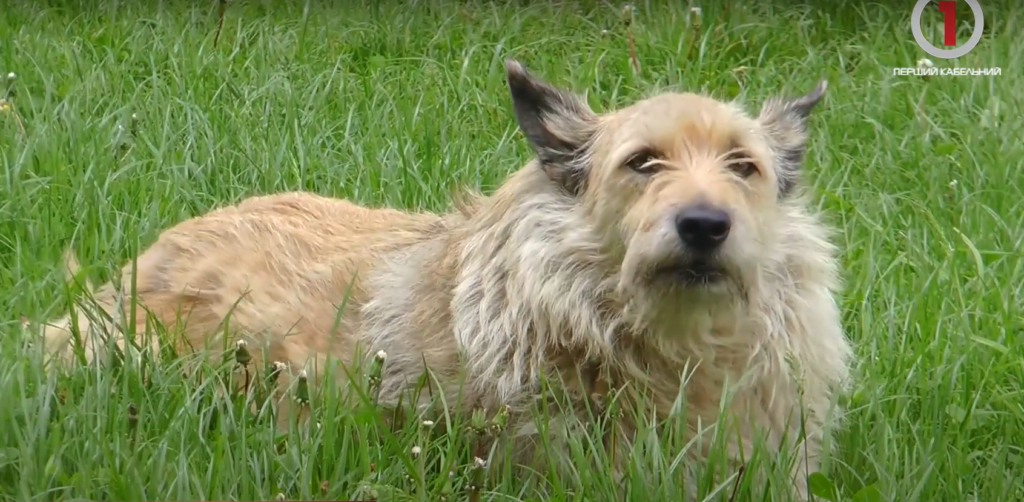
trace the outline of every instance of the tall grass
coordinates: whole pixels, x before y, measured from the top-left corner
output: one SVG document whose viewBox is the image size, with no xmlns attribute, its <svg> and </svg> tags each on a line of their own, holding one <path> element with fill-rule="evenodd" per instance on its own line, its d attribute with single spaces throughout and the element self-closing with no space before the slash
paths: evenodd
<svg viewBox="0 0 1024 502">
<path fill-rule="evenodd" d="M 299 189 L 409 209 L 446 210 L 453 189 L 466 185 L 488 191 L 531 156 L 515 125 L 503 79 L 503 58 L 518 57 L 537 75 L 586 93 L 594 109 L 605 110 L 664 89 L 701 91 L 747 103 L 752 112 L 769 95 L 807 91 L 822 76 L 830 81 L 827 100 L 813 119 L 806 175 L 837 233 L 845 272 L 844 323 L 858 351 L 857 382 L 845 428 L 835 436 L 835 453 L 814 480 L 816 492 L 837 500 L 1024 501 L 1024 346 L 1022 335 L 1024 132 L 1024 45 L 1013 42 L 1024 20 L 1019 6 L 985 2 L 986 37 L 969 55 L 937 66 L 1002 67 L 1001 76 L 893 76 L 891 68 L 911 66 L 924 55 L 912 38 L 908 5 L 775 2 L 704 4 L 699 16 L 681 2 L 637 2 L 627 34 L 621 6 L 602 3 L 308 2 L 237 1 L 228 4 L 216 46 L 217 2 L 8 2 L 0 10 L 0 74 L 16 73 L 0 85 L 13 91 L 0 114 L 0 302 L 0 466 L 0 500 L 250 500 L 295 499 L 462 500 L 678 500 L 684 492 L 677 455 L 688 445 L 672 435 L 642 434 L 626 476 L 615 480 L 594 443 L 599 431 L 578 436 L 562 454 L 578 460 L 573 474 L 518 477 L 507 469 L 474 469 L 476 427 L 486 437 L 490 418 L 441 421 L 427 431 L 417 418 L 393 434 L 381 426 L 386 415 L 373 404 L 343 408 L 328 388 L 313 388 L 309 405 L 321 427 L 296 426 L 283 436 L 232 397 L 216 391 L 227 370 L 214 366 L 186 376 L 174 361 L 129 361 L 113 369 L 77 368 L 65 374 L 45 374 L 21 326 L 22 317 L 38 322 L 67 310 L 60 254 L 70 245 L 94 282 L 101 282 L 173 223 L 249 195 Z M 780 469 L 756 460 L 739 480 L 712 469 L 699 478 L 698 494 L 717 500 L 784 500 L 781 491 L 746 474 L 758 470 L 778 481 Z M 929 9 L 924 21 L 933 40 L 940 40 L 941 18 Z"/>
</svg>

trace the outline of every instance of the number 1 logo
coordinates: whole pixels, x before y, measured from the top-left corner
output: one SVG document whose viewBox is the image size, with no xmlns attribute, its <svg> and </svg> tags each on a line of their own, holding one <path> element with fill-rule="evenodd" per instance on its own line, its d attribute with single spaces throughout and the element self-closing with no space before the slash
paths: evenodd
<svg viewBox="0 0 1024 502">
<path fill-rule="evenodd" d="M 930 4 L 932 0 L 918 0 L 912 12 L 911 19 L 911 28 L 916 42 L 925 52 L 932 56 L 943 59 L 953 59 L 964 55 L 971 51 L 980 41 L 983 34 L 984 22 L 982 10 L 977 0 L 964 0 L 971 8 L 974 18 L 974 27 L 970 38 L 963 46 L 950 49 L 941 49 L 931 44 L 924 36 L 921 26 L 921 20 L 924 9 Z M 943 46 L 956 46 L 956 0 L 939 0 L 937 9 L 943 14 Z"/>
<path fill-rule="evenodd" d="M 938 5 L 939 11 L 943 13 L 944 23 L 944 40 L 943 44 L 946 46 L 956 46 L 956 0 L 939 0 Z"/>
</svg>

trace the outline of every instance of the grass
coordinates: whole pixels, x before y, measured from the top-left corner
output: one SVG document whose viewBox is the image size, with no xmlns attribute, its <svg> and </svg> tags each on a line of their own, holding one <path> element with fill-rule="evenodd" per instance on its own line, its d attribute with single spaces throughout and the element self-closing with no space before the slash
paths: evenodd
<svg viewBox="0 0 1024 502">
<path fill-rule="evenodd" d="M 102 280 L 176 221 L 253 194 L 299 189 L 411 209 L 445 210 L 452 190 L 464 184 L 489 190 L 531 154 L 515 127 L 503 78 L 502 59 L 517 56 L 540 76 L 587 93 L 595 109 L 606 110 L 663 88 L 692 89 L 756 104 L 774 93 L 807 91 L 819 77 L 829 78 L 828 98 L 813 120 L 807 178 L 838 234 L 845 274 L 844 323 L 857 349 L 858 363 L 847 426 L 836 434 L 836 453 L 815 480 L 821 494 L 835 486 L 837 500 L 1024 501 L 1024 341 L 1022 337 L 1024 201 L 1024 72 L 1024 46 L 1013 42 L 1024 16 L 1009 3 L 984 2 L 986 36 L 969 55 L 937 66 L 1002 67 L 1000 76 L 893 76 L 892 67 L 908 67 L 924 56 L 908 28 L 912 5 L 760 2 L 704 5 L 699 27 L 681 2 L 638 2 L 631 28 L 640 73 L 633 71 L 620 5 L 420 2 L 336 6 L 239 0 L 230 4 L 216 45 L 217 3 L 9 2 L 0 11 L 0 73 L 15 72 L 13 106 L 0 113 L 0 387 L 0 500 L 237 500 L 378 498 L 382 500 L 464 498 L 471 473 L 468 439 L 460 432 L 423 443 L 414 427 L 390 436 L 380 431 L 374 406 L 342 409 L 317 392 L 313 400 L 325 428 L 281 436 L 226 407 L 214 414 L 212 382 L 184 376 L 171 364 L 128 362 L 121 370 L 76 369 L 65 375 L 45 375 L 20 328 L 19 316 L 40 321 L 67 309 L 59 256 L 70 244 L 93 280 Z M 488 472 L 479 497 L 499 500 L 678 500 L 683 490 L 672 463 L 682 444 L 649 434 L 626 479 L 616 483 L 580 440 L 571 451 L 581 459 L 574 476 L 519 479 L 504 471 Z M 783 500 L 771 485 L 708 473 L 697 489 L 719 500 Z M 925 24 L 936 45 L 942 19 L 929 8 Z M 423 459 L 445 460 L 454 474 L 428 473 Z M 408 455 L 413 444 L 425 447 L 421 458 Z M 972 19 L 961 1 L 963 30 Z M 415 489 L 425 471 L 426 491 Z"/>
</svg>

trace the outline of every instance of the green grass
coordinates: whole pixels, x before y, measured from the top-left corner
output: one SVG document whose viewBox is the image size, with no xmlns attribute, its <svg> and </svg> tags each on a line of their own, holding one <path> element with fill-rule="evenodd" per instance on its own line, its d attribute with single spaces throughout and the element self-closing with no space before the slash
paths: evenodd
<svg viewBox="0 0 1024 502">
<path fill-rule="evenodd" d="M 0 112 L 0 490 L 0 500 L 270 500 L 280 493 L 292 500 L 365 498 L 372 488 L 382 500 L 436 500 L 448 476 L 429 475 L 430 495 L 415 492 L 405 475 L 421 472 L 407 456 L 416 432 L 380 433 L 375 408 L 339 409 L 327 395 L 314 398 L 323 428 L 308 435 L 296 429 L 284 438 L 231 412 L 210 413 L 211 381 L 183 377 L 172 364 L 130 363 L 120 371 L 79 368 L 59 377 L 44 374 L 20 329 L 19 315 L 40 321 L 67 309 L 59 255 L 70 244 L 94 280 L 102 280 L 174 222 L 249 195 L 297 189 L 412 209 L 445 210 L 452 190 L 464 185 L 490 190 L 531 154 L 515 127 L 503 78 L 503 58 L 518 57 L 537 75 L 587 93 L 593 106 L 602 111 L 664 88 L 705 91 L 722 98 L 741 97 L 752 110 L 770 94 L 807 91 L 819 77 L 829 78 L 828 98 L 813 120 L 807 177 L 837 233 L 845 271 L 844 322 L 859 355 L 849 417 L 824 474 L 846 500 L 993 501 L 1024 500 L 1024 341 L 1022 337 L 1024 201 L 1024 45 L 1012 42 L 1024 25 L 1022 10 L 985 1 L 986 36 L 970 55 L 937 66 L 1002 67 L 1001 76 L 893 77 L 891 68 L 912 66 L 923 56 L 908 27 L 912 2 L 872 4 L 749 2 L 728 7 L 704 4 L 701 29 L 692 27 L 681 2 L 639 2 L 632 28 L 641 73 L 632 71 L 619 5 L 562 6 L 428 1 L 345 7 L 236 0 L 230 6 L 215 48 L 216 2 L 190 9 L 181 3 L 107 2 L 7 2 L 0 10 L 0 73 L 16 72 L 14 111 Z M 614 482 L 600 462 L 580 463 L 575 476 L 518 479 L 503 471 L 488 474 L 483 500 L 677 500 L 683 489 L 671 465 L 680 441 L 650 435 L 624 482 Z M 464 433 L 456 433 L 425 444 L 428 459 L 457 461 L 451 481 L 460 501 L 470 459 Z M 781 500 L 771 486 L 707 475 L 698 490 L 707 494 L 724 483 L 717 500 Z M 936 45 L 941 18 L 930 12 L 925 19 Z M 135 432 L 129 433 L 128 404 L 140 410 Z M 972 20 L 960 1 L 962 25 Z"/>
</svg>

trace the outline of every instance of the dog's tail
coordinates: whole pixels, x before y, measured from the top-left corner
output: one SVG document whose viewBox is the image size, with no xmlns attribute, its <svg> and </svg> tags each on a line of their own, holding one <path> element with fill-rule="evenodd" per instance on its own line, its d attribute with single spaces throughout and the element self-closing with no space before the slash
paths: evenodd
<svg viewBox="0 0 1024 502">
<path fill-rule="evenodd" d="M 84 297 L 81 302 L 73 299 L 80 295 L 72 295 L 72 307 L 69 313 L 59 318 L 45 323 L 42 327 L 41 334 L 43 348 L 46 358 L 69 362 L 73 359 L 76 334 L 80 336 L 81 346 L 84 350 L 87 363 L 92 361 L 104 338 L 111 337 L 121 338 L 113 320 L 117 319 L 116 306 L 116 294 L 113 289 L 107 285 L 97 290 L 89 279 L 80 283 L 78 277 L 82 267 L 70 247 L 63 254 L 64 277 L 66 283 L 71 283 L 72 287 L 80 288 Z"/>
</svg>

